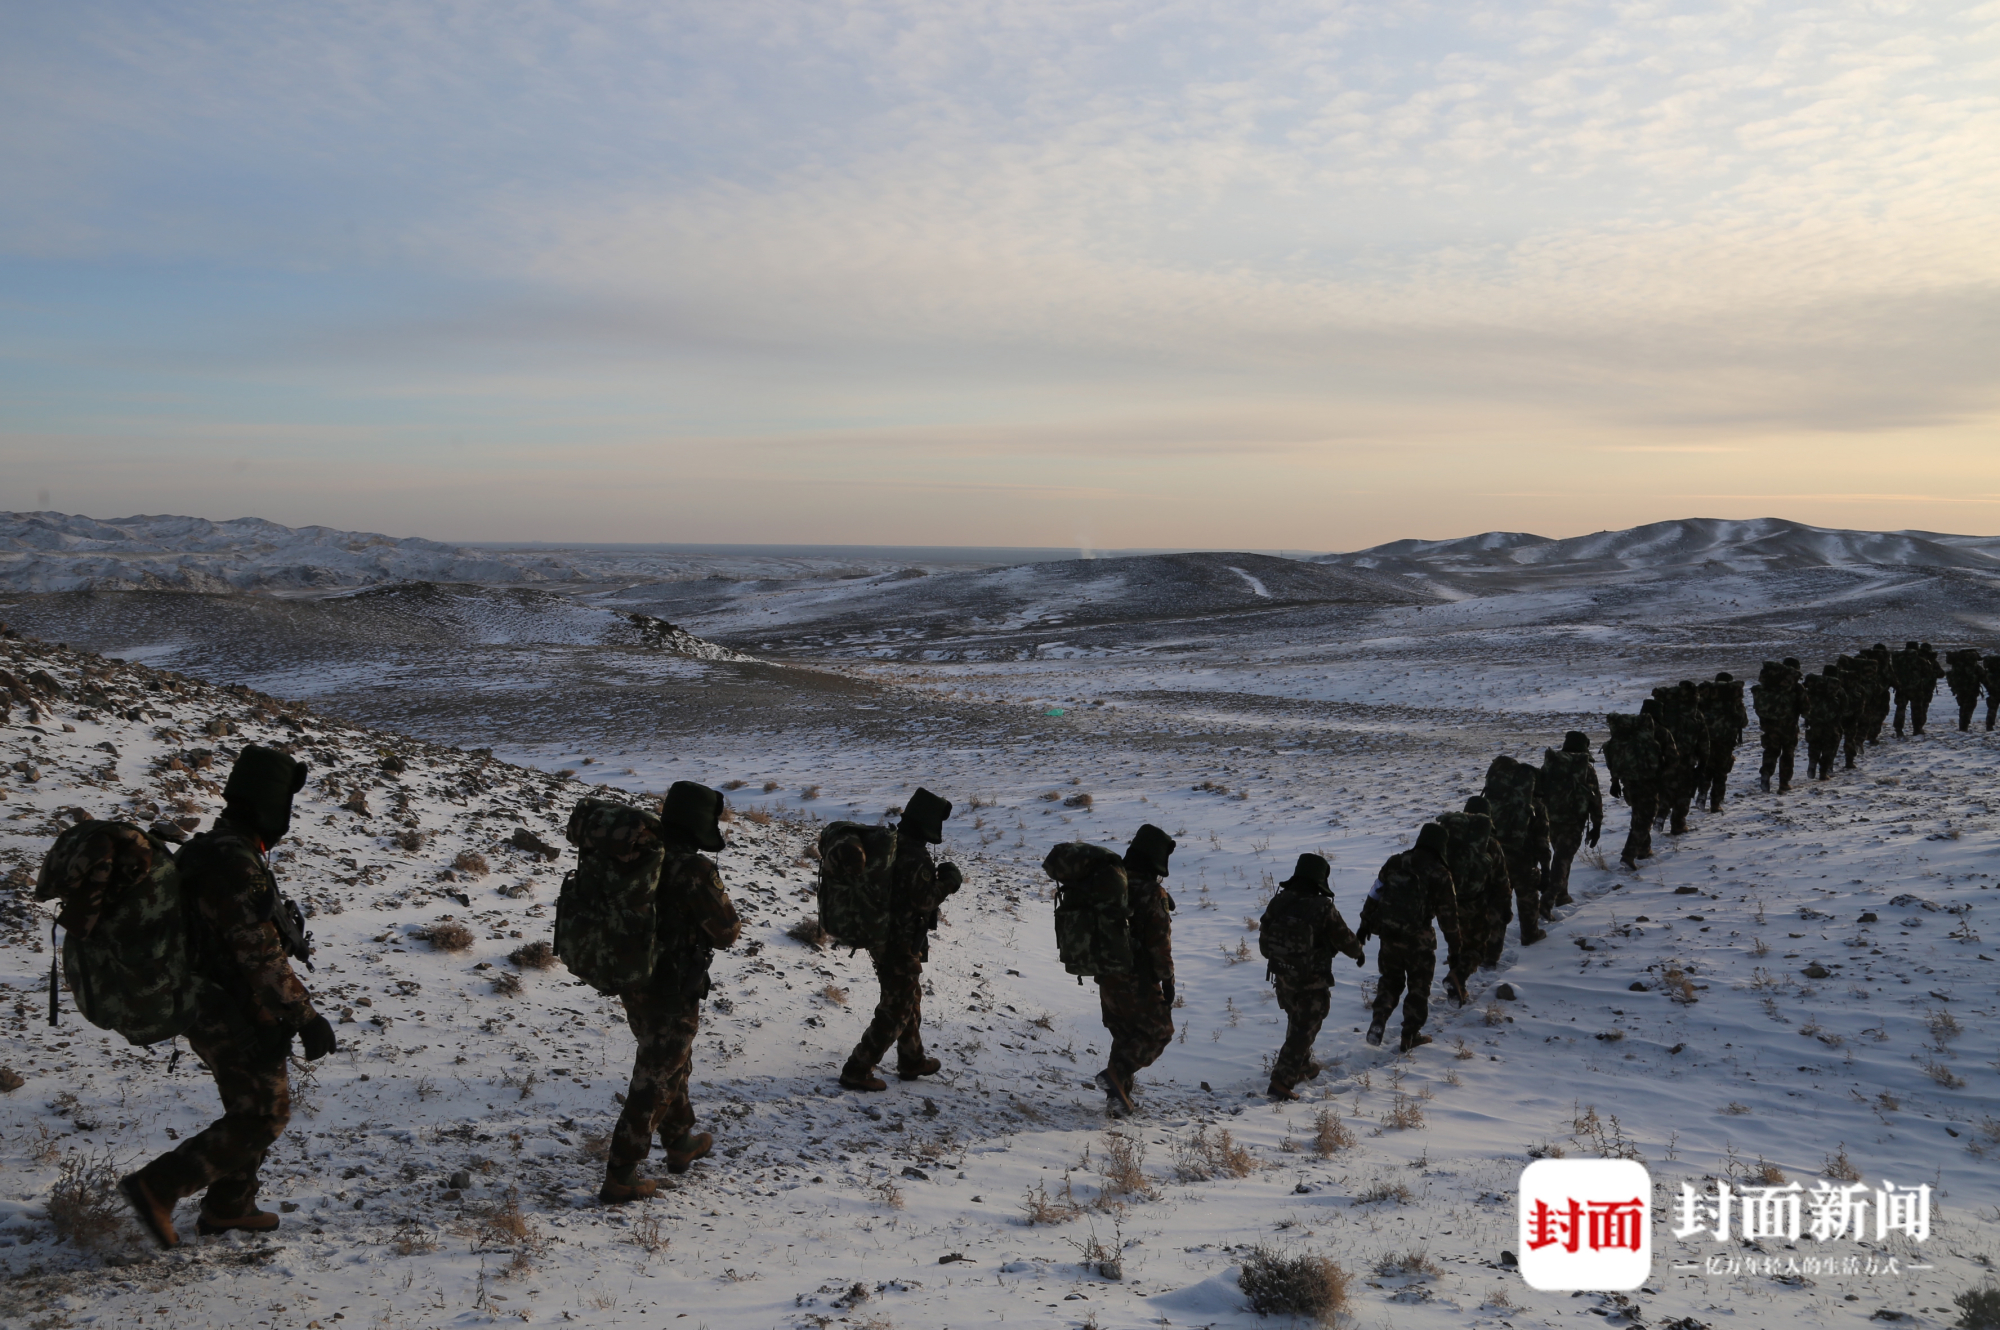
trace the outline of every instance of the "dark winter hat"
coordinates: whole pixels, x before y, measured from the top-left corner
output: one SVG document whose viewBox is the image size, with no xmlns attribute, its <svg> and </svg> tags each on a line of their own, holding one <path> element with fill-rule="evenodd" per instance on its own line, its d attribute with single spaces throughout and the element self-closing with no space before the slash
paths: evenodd
<svg viewBox="0 0 2000 1330">
<path fill-rule="evenodd" d="M 1657 698 L 1649 698 L 1643 700 L 1640 707 L 1640 714 L 1657 719 L 1660 715 L 1660 710 Z"/>
<path fill-rule="evenodd" d="M 1783 659 L 1782 664 L 1790 669 L 1797 670 L 1801 668 L 1800 661 L 1795 657 L 1788 656 Z"/>
<path fill-rule="evenodd" d="M 1591 752 L 1591 746 L 1587 733 L 1579 731 L 1570 731 L 1565 734 L 1562 751 L 1586 753 Z"/>
<path fill-rule="evenodd" d="M 1914 651 L 1920 649 L 1920 645 L 1918 641 L 1914 640 L 1906 640 L 1905 647 L 1905 651 Z"/>
<path fill-rule="evenodd" d="M 1169 875 L 1169 858 L 1177 847 L 1177 842 L 1161 828 L 1151 824 L 1143 824 L 1134 837 L 1124 855 L 1125 865 L 1130 869 L 1163 879 Z"/>
<path fill-rule="evenodd" d="M 939 844 L 942 840 L 943 824 L 951 815 L 953 803 L 919 786 L 906 803 L 898 824 L 898 830 L 928 844 Z"/>
<path fill-rule="evenodd" d="M 1443 827 L 1436 823 L 1426 823 L 1420 828 L 1415 845 L 1415 850 L 1442 857 L 1446 851 L 1448 839 Z"/>
<path fill-rule="evenodd" d="M 281 839 L 289 829 L 294 795 L 303 788 L 310 766 L 277 750 L 254 744 L 245 748 L 234 764 L 224 788 L 225 815 L 231 821 L 257 832 L 267 847 Z"/>
<path fill-rule="evenodd" d="M 674 782 L 663 800 L 660 817 L 664 829 L 684 835 L 700 850 L 721 851 L 726 845 L 719 826 L 719 818 L 725 799 L 719 791 L 695 782 L 682 780 Z"/>
<path fill-rule="evenodd" d="M 1490 815 L 1490 804 L 1486 797 L 1482 794 L 1470 796 L 1465 802 L 1463 809 L 1465 813 L 1485 816 Z"/>
<path fill-rule="evenodd" d="M 1728 683 L 1734 681 L 1734 677 L 1731 673 L 1724 671 L 1717 674 L 1714 681 L 1720 683 Z"/>
<path fill-rule="evenodd" d="M 1330 864 L 1324 857 L 1313 853 L 1303 853 L 1298 856 L 1293 875 L 1279 885 L 1283 887 L 1295 887 L 1312 891 L 1330 892 Z"/>
</svg>

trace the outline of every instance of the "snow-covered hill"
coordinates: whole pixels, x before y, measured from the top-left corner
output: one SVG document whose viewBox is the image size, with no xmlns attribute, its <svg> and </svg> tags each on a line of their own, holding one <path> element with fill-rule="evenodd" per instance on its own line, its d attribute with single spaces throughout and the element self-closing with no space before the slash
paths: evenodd
<svg viewBox="0 0 2000 1330">
<path fill-rule="evenodd" d="M 721 957 L 696 1056 L 695 1103 L 719 1150 L 649 1205 L 607 1211 L 592 1198 L 632 1043 L 614 1002 L 509 955 L 549 935 L 563 823 L 575 798 L 661 781 L 579 756 L 559 775 L 348 724 L 299 704 L 33 641 L 0 640 L 0 663 L 20 685 L 1 733 L 11 767 L 0 804 L 2 1065 L 24 1080 L 0 1098 L 0 1316 L 8 1324 L 435 1326 L 511 1321 L 690 1327 L 1254 1325 L 1233 1274 L 1254 1245 L 1328 1253 L 1352 1272 L 1355 1319 L 1398 1326 L 1567 1325 L 1587 1310 L 1615 1325 L 1859 1325 L 1880 1310 L 1935 1325 L 2000 1256 L 1993 948 L 1996 741 L 1951 730 L 1870 752 L 1867 767 L 1784 798 L 1741 794 L 1633 876 L 1579 864 L 1578 899 L 1544 945 L 1508 952 L 1462 1011 L 1438 999 L 1437 1044 L 1405 1059 L 1361 1044 L 1363 973 L 1343 966 L 1311 1101 L 1275 1109 L 1257 1093 L 1281 1031 L 1245 923 L 1297 848 L 1339 836 L 1336 888 L 1351 918 L 1372 865 L 1477 778 L 1478 762 L 1388 742 L 1340 751 L 1334 779 L 1245 801 L 1124 770 L 1094 776 L 1087 805 L 1044 798 L 1053 772 L 987 760 L 980 805 L 964 797 L 945 851 L 967 868 L 927 974 L 927 1036 L 946 1073 L 864 1098 L 832 1085 L 875 992 L 865 958 L 810 949 L 785 930 L 811 907 L 808 795 L 741 784 L 722 871 L 747 919 L 743 944 Z M 278 871 L 313 914 L 319 1002 L 339 1019 L 344 1051 L 298 1073 L 298 1116 L 271 1158 L 263 1200 L 285 1212 L 270 1238 L 205 1240 L 163 1257 L 119 1236 L 94 1252 L 55 1239 L 45 1208 L 63 1170 L 131 1166 L 214 1116 L 212 1086 L 190 1059 L 126 1047 L 77 1020 L 43 1024 L 47 922 L 30 900 L 33 864 L 75 816 L 210 817 L 231 754 L 251 740 L 289 745 L 315 766 Z M 1807 1181 L 1843 1156 L 1867 1177 L 1938 1188 L 1936 1234 L 1851 1248 L 1902 1262 L 1898 1275 L 1787 1275 L 1782 1262 L 1819 1249 L 1765 1242 L 1778 1268 L 1751 1276 L 1705 1273 L 1704 1256 L 1758 1254 L 1662 1238 L 1654 1282 L 1627 1300 L 1532 1293 L 1505 1266 L 1519 1168 L 1550 1152 L 1637 1151 L 1665 1195 L 1768 1165 Z M 1053 839 L 1119 842 L 1142 819 L 1175 830 L 1182 1032 L 1142 1083 L 1145 1115 L 1114 1128 L 1086 1082 L 1105 1048 L 1093 993 L 1061 974 L 1037 862 Z M 828 792 L 883 783 L 852 751 L 826 754 Z M 765 755 L 718 734 L 701 761 L 753 776 Z M 465 927 L 470 946 L 443 951 L 422 940 L 441 923 Z M 1117 1283 L 1083 1259 L 1092 1247 L 1123 1262 Z"/>
<path fill-rule="evenodd" d="M 1822 567 L 1875 567 L 1957 569 L 2000 572 L 2000 537 L 1959 536 L 1917 531 L 1875 532 L 1822 528 L 1776 518 L 1744 520 L 1692 519 L 1662 522 L 1558 540 L 1524 533 L 1496 532 L 1448 540 L 1401 540 L 1355 552 L 1323 556 L 1319 561 L 1339 566 L 1398 573 L 1585 575 L 1698 568 L 1736 572 L 1786 571 Z"/>
</svg>

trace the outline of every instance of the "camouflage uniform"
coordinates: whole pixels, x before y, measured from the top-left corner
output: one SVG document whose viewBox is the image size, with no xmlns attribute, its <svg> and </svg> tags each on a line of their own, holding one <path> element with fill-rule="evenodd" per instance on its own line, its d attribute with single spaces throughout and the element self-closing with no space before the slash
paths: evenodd
<svg viewBox="0 0 2000 1330">
<path fill-rule="evenodd" d="M 1707 762 L 1708 732 L 1696 687 L 1690 680 L 1675 685 L 1655 687 L 1651 694 L 1658 703 L 1660 722 L 1671 731 L 1678 757 L 1664 774 L 1660 792 L 1669 820 L 1669 834 L 1684 834 L 1687 830 L 1687 818 L 1697 789 L 1704 781 Z"/>
<path fill-rule="evenodd" d="M 1968 731 L 1982 690 L 1988 681 L 1979 652 L 1975 647 L 1950 651 L 1946 657 L 1946 681 L 1959 707 L 1959 730 Z"/>
<path fill-rule="evenodd" d="M 1594 847 L 1599 841 L 1603 820 L 1603 798 L 1587 736 L 1580 732 L 1568 732 L 1562 750 L 1546 749 L 1536 784 L 1547 810 L 1552 847 L 1547 886 L 1542 893 L 1544 918 L 1553 907 L 1572 902 L 1567 886 L 1574 857 L 1586 839 Z"/>
<path fill-rule="evenodd" d="M 1286 927 L 1311 927 L 1314 953 L 1308 965 L 1298 970 L 1271 969 L 1277 1002 L 1288 1018 L 1287 1034 L 1271 1070 L 1270 1093 L 1279 1098 L 1292 1098 L 1292 1086 L 1319 1073 L 1310 1054 L 1330 1007 L 1330 990 L 1334 983 L 1332 964 L 1335 954 L 1346 954 L 1358 962 L 1365 959 L 1365 951 L 1336 908 L 1326 861 L 1315 855 L 1301 855 L 1293 877 L 1287 880 L 1266 911 L 1265 921 L 1282 918 Z"/>
<path fill-rule="evenodd" d="M 215 1078 L 225 1116 L 123 1180 L 122 1187 L 141 1218 L 165 1246 L 179 1241 L 170 1221 L 174 1202 L 203 1189 L 200 1228 L 205 1233 L 233 1227 L 267 1229 L 277 1226 L 277 1216 L 255 1209 L 262 1162 L 289 1122 L 290 1105 L 287 1059 L 295 1035 L 310 1028 L 308 1053 L 315 1057 L 332 1050 L 332 1035 L 291 966 L 281 923 L 282 907 L 265 852 L 289 828 L 291 797 L 304 782 L 305 764 L 252 744 L 237 761 L 225 791 L 226 813 L 182 848 L 175 858 L 195 914 L 193 954 L 203 985 L 195 1022 L 187 1032 L 189 1045 Z"/>
<path fill-rule="evenodd" d="M 1894 731 L 1900 738 L 1904 731 L 1904 717 L 1907 709 L 1913 735 L 1921 736 L 1927 718 L 1928 708 L 1934 695 L 1937 681 L 1944 674 L 1933 653 L 1926 650 L 1927 644 L 1911 641 L 1892 656 L 1895 672 L 1896 700 Z"/>
<path fill-rule="evenodd" d="M 1368 1041 L 1377 1045 L 1400 1001 L 1403 1013 L 1401 1047 L 1405 1052 L 1428 1039 L 1420 1034 L 1429 1012 L 1429 994 L 1435 971 L 1437 939 L 1432 920 L 1443 930 L 1447 949 L 1448 986 L 1463 1001 L 1462 976 L 1467 973 L 1453 880 L 1441 856 L 1447 837 L 1436 824 L 1428 824 L 1420 831 L 1416 847 L 1386 860 L 1362 908 L 1358 940 L 1364 942 L 1373 934 L 1381 937 L 1377 958 L 1379 977 Z"/>
<path fill-rule="evenodd" d="M 1134 1092 L 1136 1072 L 1151 1065 L 1166 1049 L 1175 1033 L 1171 1009 L 1175 974 L 1171 946 L 1171 914 L 1174 904 L 1159 876 L 1127 859 L 1132 972 L 1122 975 L 1100 975 L 1097 980 L 1103 1024 L 1113 1040 L 1105 1072 L 1116 1079 L 1128 1098 Z"/>
<path fill-rule="evenodd" d="M 1772 774 L 1779 775 L 1779 793 L 1790 790 L 1801 722 L 1807 705 L 1802 678 L 1795 664 L 1765 661 L 1760 671 L 1759 682 L 1751 691 L 1753 703 L 1759 720 L 1762 755 L 1759 784 L 1768 793 Z"/>
<path fill-rule="evenodd" d="M 1869 744 L 1879 744 L 1881 732 L 1893 709 L 1893 689 L 1894 667 L 1892 654 L 1885 644 L 1877 643 L 1858 654 L 1875 663 L 1875 672 L 1869 683 L 1866 706 L 1866 739 Z"/>
<path fill-rule="evenodd" d="M 2000 712 L 2000 654 L 1984 657 L 1982 662 L 1984 670 L 1987 708 L 1985 722 L 1985 728 L 1989 731 L 1995 730 L 1996 714 Z"/>
<path fill-rule="evenodd" d="M 1840 681 L 1828 672 L 1806 676 L 1803 681 L 1806 700 L 1805 734 L 1808 751 L 1808 773 L 1813 780 L 1830 778 L 1841 735 L 1841 718 L 1848 698 Z"/>
<path fill-rule="evenodd" d="M 1630 828 L 1620 861 L 1628 868 L 1635 868 L 1638 860 L 1652 857 L 1651 828 L 1658 801 L 1662 775 L 1678 759 L 1672 736 L 1656 722 L 1647 708 L 1653 705 L 1650 698 L 1637 716 L 1613 714 L 1606 717 L 1611 736 L 1603 749 L 1613 797 L 1623 797 L 1633 815 Z"/>
<path fill-rule="evenodd" d="M 1548 810 L 1536 788 L 1537 770 L 1502 754 L 1489 765 L 1483 790 L 1497 837 L 1505 853 L 1522 943 L 1531 944 L 1545 936 L 1537 921 L 1543 916 L 1542 899 L 1551 853 Z"/>
<path fill-rule="evenodd" d="M 1504 947 L 1505 929 L 1513 914 L 1513 895 L 1505 851 L 1496 836 L 1484 796 L 1475 796 L 1467 801 L 1464 812 L 1448 813 L 1437 819 L 1447 836 L 1445 859 L 1455 885 L 1462 937 L 1468 962 L 1490 968 L 1497 965 Z"/>
<path fill-rule="evenodd" d="M 934 863 L 928 843 L 899 829 L 892 869 L 890 937 L 870 953 L 881 992 L 871 1021 L 848 1060 L 843 1077 L 866 1077 L 894 1043 L 898 1056 L 898 1075 L 911 1080 L 937 1069 L 927 1056 L 921 1035 L 922 969 L 928 958 L 928 935 L 938 926 L 940 905 L 961 886 L 961 875 L 955 865 Z"/>
<path fill-rule="evenodd" d="M 741 923 L 713 862 L 685 842 L 669 843 L 658 886 L 658 956 L 651 980 L 639 989 L 620 994 L 637 1046 L 624 1106 L 612 1134 L 607 1160 L 613 1169 L 629 1170 L 647 1159 L 656 1132 L 672 1168 L 690 1149 L 695 1118 L 688 1091 L 693 1044 L 698 1032 L 701 1004 L 710 989 L 708 974 L 712 951 L 734 946 Z"/>
<path fill-rule="evenodd" d="M 1743 683 L 1724 672 L 1714 680 L 1701 682 L 1697 691 L 1707 732 L 1707 756 L 1701 793 L 1710 812 L 1720 812 L 1725 796 L 1727 779 L 1735 764 L 1735 751 L 1748 724 L 1748 717 L 1744 706 Z"/>
<path fill-rule="evenodd" d="M 1842 708 L 1841 733 L 1844 768 L 1855 769 L 1857 759 L 1864 745 L 1867 720 L 1867 700 L 1873 686 L 1871 677 L 1874 667 L 1872 660 L 1842 655 L 1837 661 L 1837 675 L 1846 696 Z"/>
</svg>

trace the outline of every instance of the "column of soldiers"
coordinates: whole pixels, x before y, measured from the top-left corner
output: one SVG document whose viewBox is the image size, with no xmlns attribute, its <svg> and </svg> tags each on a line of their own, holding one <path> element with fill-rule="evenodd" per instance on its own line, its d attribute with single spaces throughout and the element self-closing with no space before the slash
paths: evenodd
<svg viewBox="0 0 2000 1330">
<path fill-rule="evenodd" d="M 1489 765 L 1481 793 L 1419 829 L 1414 846 L 1382 864 L 1351 930 L 1334 904 L 1327 860 L 1304 853 L 1267 908 L 1259 934 L 1288 1031 L 1271 1068 L 1270 1096 L 1296 1100 L 1295 1085 L 1320 1075 L 1311 1050 L 1329 1010 L 1334 955 L 1365 963 L 1364 943 L 1378 937 L 1378 979 L 1366 1041 L 1378 1046 L 1400 1006 L 1400 1050 L 1423 1046 L 1440 930 L 1446 947 L 1445 991 L 1463 1005 L 1470 972 L 1498 965 L 1508 922 L 1517 920 L 1523 946 L 1542 940 L 1553 909 L 1569 902 L 1569 867 L 1582 846 L 1598 844 L 1605 810 L 1587 735 L 1573 731 L 1534 768 L 1503 754 Z M 296 1039 L 309 1060 L 336 1050 L 337 1039 L 288 961 L 306 957 L 303 935 L 290 935 L 268 852 L 286 833 L 307 765 L 275 750 L 247 746 L 225 784 L 223 814 L 177 858 L 199 927 L 212 942 L 196 950 L 201 994 L 188 1039 L 217 1081 L 224 1117 L 120 1181 L 134 1212 L 161 1246 L 176 1246 L 175 1202 L 200 1192 L 199 1232 L 275 1229 L 279 1217 L 256 1206 L 261 1164 L 290 1119 L 286 1060 Z M 658 855 L 658 964 L 644 983 L 620 993 L 639 1047 L 599 1198 L 610 1205 L 653 1196 L 659 1183 L 637 1173 L 657 1139 L 674 1174 L 710 1152 L 711 1136 L 696 1132 L 686 1085 L 712 951 L 735 944 L 740 923 L 709 853 L 722 848 L 720 792 L 683 780 L 670 790 L 633 860 Z M 1946 680 L 1968 730 L 1983 691 L 1989 732 L 2000 709 L 2000 656 L 1956 649 L 1941 662 L 1927 642 L 1892 652 L 1880 643 L 1807 675 L 1796 658 L 1764 663 L 1750 695 L 1761 729 L 1760 789 L 1790 790 L 1796 746 L 1803 732 L 1810 776 L 1826 780 L 1839 756 L 1849 769 L 1894 712 L 1894 733 L 1921 736 L 1938 679 Z M 1719 811 L 1747 720 L 1743 684 L 1726 674 L 1655 688 L 1636 714 L 1609 714 L 1605 759 L 1612 797 L 1625 799 L 1633 818 L 1620 858 L 1628 868 L 1651 856 L 1654 822 L 1683 834 L 1691 808 Z M 938 1072 L 920 1037 L 922 970 L 941 901 L 959 887 L 959 870 L 931 858 L 952 804 L 920 789 L 897 824 L 884 868 L 885 939 L 870 952 L 882 989 L 875 1015 L 838 1078 L 845 1089 L 885 1090 L 873 1068 L 893 1043 L 904 1081 Z M 1125 851 L 1130 965 L 1097 981 L 1112 1050 L 1097 1080 L 1114 1115 L 1132 1112 L 1136 1073 L 1157 1059 L 1173 1035 L 1172 901 L 1165 888 L 1174 839 L 1149 824 Z"/>
</svg>

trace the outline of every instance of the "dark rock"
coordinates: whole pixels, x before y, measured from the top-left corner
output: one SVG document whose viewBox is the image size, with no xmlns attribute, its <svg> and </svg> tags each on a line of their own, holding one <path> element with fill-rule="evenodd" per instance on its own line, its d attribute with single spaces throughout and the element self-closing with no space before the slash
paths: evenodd
<svg viewBox="0 0 2000 1330">
<path fill-rule="evenodd" d="M 26 1083 L 25 1078 L 10 1068 L 0 1068 L 0 1092 L 10 1093 L 20 1088 Z"/>
<path fill-rule="evenodd" d="M 1832 972 L 1817 961 L 1806 966 L 1801 972 L 1804 976 L 1814 979 L 1823 979 L 1831 977 Z"/>
<path fill-rule="evenodd" d="M 1628 987 L 1628 991 L 1637 992 L 1649 991 L 1646 982 L 1634 980 Z"/>
<path fill-rule="evenodd" d="M 1494 988 L 1493 995 L 1497 1000 L 1508 1001 L 1517 1000 L 1518 996 L 1517 991 L 1512 984 L 1503 982 Z"/>
<path fill-rule="evenodd" d="M 1507 1268 L 1512 1268 L 1518 1266 L 1518 1259 L 1513 1251 L 1503 1250 L 1500 1254 L 1500 1266 Z"/>
<path fill-rule="evenodd" d="M 468 1189 L 472 1186 L 472 1178 L 469 1171 L 461 1169 L 451 1174 L 447 1184 L 450 1189 L 461 1191 Z"/>
<path fill-rule="evenodd" d="M 901 1177 L 922 1181 L 930 1181 L 930 1175 L 922 1170 L 913 1166 L 905 1166 L 901 1171 Z"/>
<path fill-rule="evenodd" d="M 544 841 L 526 828 L 519 828 L 514 833 L 508 843 L 520 850 L 543 857 L 552 861 L 560 858 L 562 852 Z"/>
<path fill-rule="evenodd" d="M 1874 923 L 1879 921 L 1877 913 L 1869 911 L 1861 914 L 1858 918 L 1857 922 L 1862 923 Z"/>
<path fill-rule="evenodd" d="M 1683 885 L 1675 888 L 1673 894 L 1678 895 L 1697 895 L 1701 893 L 1699 887 Z"/>
</svg>

